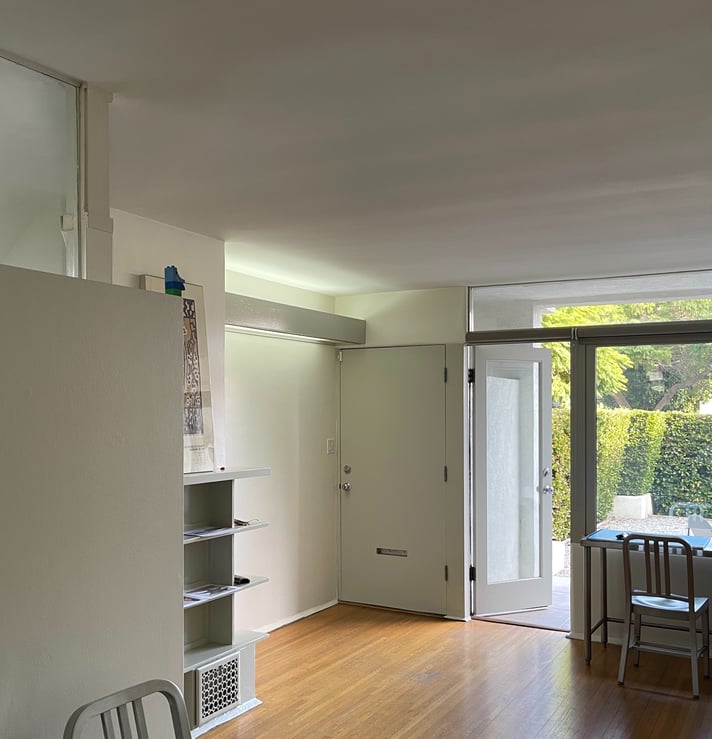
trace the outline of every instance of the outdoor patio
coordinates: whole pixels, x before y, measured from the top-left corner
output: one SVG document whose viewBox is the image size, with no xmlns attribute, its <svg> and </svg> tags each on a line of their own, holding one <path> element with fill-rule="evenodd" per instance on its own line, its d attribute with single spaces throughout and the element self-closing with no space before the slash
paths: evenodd
<svg viewBox="0 0 712 739">
<path fill-rule="evenodd" d="M 552 605 L 548 607 L 487 617 L 491 620 L 525 626 L 567 631 L 570 627 L 570 563 L 571 541 L 565 541 L 564 566 L 553 574 Z M 668 534 L 688 534 L 688 516 L 652 515 L 642 519 L 638 519 L 610 516 L 597 528 L 607 528 L 631 532 L 644 532 Z"/>
<path fill-rule="evenodd" d="M 609 516 L 606 521 L 600 524 L 598 528 L 606 528 L 632 532 L 643 532 L 669 534 L 687 534 L 688 528 L 688 520 L 687 516 L 652 515 L 642 519 L 631 519 L 612 516 Z"/>
</svg>

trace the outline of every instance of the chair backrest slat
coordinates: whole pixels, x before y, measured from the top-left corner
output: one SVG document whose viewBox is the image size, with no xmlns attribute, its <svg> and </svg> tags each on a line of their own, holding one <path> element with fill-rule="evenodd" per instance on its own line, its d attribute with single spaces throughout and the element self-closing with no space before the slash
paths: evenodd
<svg viewBox="0 0 712 739">
<path fill-rule="evenodd" d="M 133 706 L 136 729 L 137 735 L 137 739 L 149 739 L 148 731 L 144 712 L 142 699 L 133 700 Z"/>
<path fill-rule="evenodd" d="M 120 734 L 122 739 L 132 739 L 131 726 L 128 709 L 126 703 L 121 705 L 117 706 L 116 711 L 118 718 Z"/>
<path fill-rule="evenodd" d="M 116 739 L 114 728 L 114 724 L 111 709 L 101 713 L 101 720 L 104 737 L 106 739 Z"/>
</svg>

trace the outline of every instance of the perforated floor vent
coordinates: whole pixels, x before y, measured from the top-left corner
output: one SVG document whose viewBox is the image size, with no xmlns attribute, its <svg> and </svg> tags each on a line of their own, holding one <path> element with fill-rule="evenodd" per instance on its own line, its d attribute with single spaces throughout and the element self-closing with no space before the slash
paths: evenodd
<svg viewBox="0 0 712 739">
<path fill-rule="evenodd" d="M 201 725 L 236 706 L 240 703 L 239 676 L 239 654 L 235 654 L 216 662 L 210 664 L 196 670 L 196 690 L 197 724 Z"/>
</svg>

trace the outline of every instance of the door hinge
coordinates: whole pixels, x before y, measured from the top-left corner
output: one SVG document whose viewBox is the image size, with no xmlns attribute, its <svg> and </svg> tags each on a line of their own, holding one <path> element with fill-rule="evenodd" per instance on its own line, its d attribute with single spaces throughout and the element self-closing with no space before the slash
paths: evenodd
<svg viewBox="0 0 712 739">
<path fill-rule="evenodd" d="M 444 482 L 447 482 L 448 480 L 448 468 L 446 464 L 444 467 Z"/>
<path fill-rule="evenodd" d="M 470 581 L 475 581 L 476 579 L 476 569 L 474 565 L 470 565 L 469 572 L 469 577 Z"/>
<path fill-rule="evenodd" d="M 475 372 L 474 369 L 468 369 L 467 378 L 468 385 L 474 383 L 475 376 Z"/>
<path fill-rule="evenodd" d="M 448 581 L 449 572 L 448 567 L 446 564 L 444 568 L 445 577 L 445 581 Z"/>
<path fill-rule="evenodd" d="M 447 383 L 448 379 L 448 371 L 447 367 L 444 367 L 444 382 Z"/>
</svg>

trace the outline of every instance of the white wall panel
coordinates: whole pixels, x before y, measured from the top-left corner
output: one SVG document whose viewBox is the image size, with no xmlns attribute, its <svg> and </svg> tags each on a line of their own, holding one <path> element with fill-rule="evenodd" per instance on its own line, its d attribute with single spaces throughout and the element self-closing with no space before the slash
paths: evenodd
<svg viewBox="0 0 712 739">
<path fill-rule="evenodd" d="M 238 516 L 248 519 L 254 517 L 268 520 L 271 526 L 237 537 L 237 572 L 266 574 L 272 582 L 240 594 L 239 625 L 250 629 L 279 624 L 337 599 L 337 454 L 327 455 L 327 438 L 336 438 L 337 359 L 334 347 L 279 338 L 241 334 L 228 331 L 226 335 L 226 401 L 227 459 L 230 466 L 271 464 L 272 475 L 269 481 L 238 481 Z"/>
<path fill-rule="evenodd" d="M 182 673 L 182 612 L 180 606 L 182 571 L 181 429 L 182 343 L 179 304 L 165 296 L 8 267 L 0 267 L 0 344 L 0 415 L 2 422 L 0 453 L 0 734 L 4 737 L 59 737 L 70 712 L 84 702 L 145 679 L 159 676 L 179 681 Z"/>
</svg>

